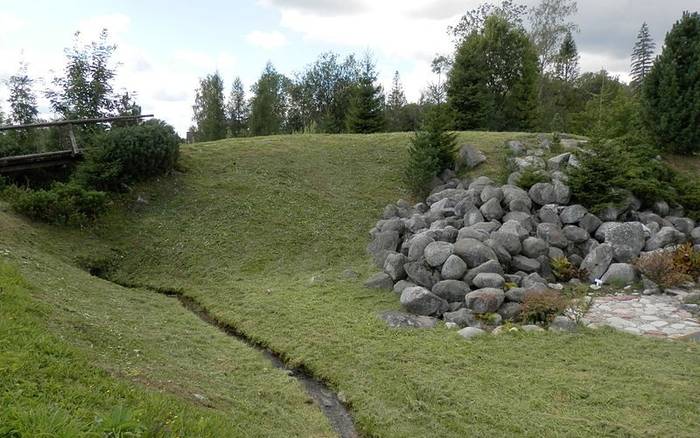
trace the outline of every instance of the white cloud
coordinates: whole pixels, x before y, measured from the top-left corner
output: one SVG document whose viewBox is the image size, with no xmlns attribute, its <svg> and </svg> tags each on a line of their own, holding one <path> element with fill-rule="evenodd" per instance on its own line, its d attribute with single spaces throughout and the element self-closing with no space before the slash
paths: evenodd
<svg viewBox="0 0 700 438">
<path fill-rule="evenodd" d="M 119 39 L 128 32 L 131 21 L 130 17 L 121 13 L 115 13 L 106 15 L 94 16 L 80 21 L 78 25 L 78 29 L 81 35 L 81 40 L 90 41 L 94 41 L 103 29 L 108 29 L 111 39 Z"/>
<path fill-rule="evenodd" d="M 13 14 L 0 11 L 0 37 L 4 35 L 16 32 L 26 26 L 26 22 L 17 16 Z"/>
<path fill-rule="evenodd" d="M 266 32 L 260 31 L 254 31 L 246 34 L 246 41 L 255 46 L 270 50 L 287 45 L 287 39 L 281 32 L 277 31 Z"/>
</svg>

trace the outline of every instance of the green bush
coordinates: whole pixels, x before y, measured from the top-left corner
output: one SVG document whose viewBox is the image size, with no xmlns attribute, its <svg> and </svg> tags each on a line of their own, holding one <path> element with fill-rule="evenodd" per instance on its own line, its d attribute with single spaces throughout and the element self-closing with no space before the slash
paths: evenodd
<svg viewBox="0 0 700 438">
<path fill-rule="evenodd" d="M 92 221 L 106 209 L 108 200 L 107 194 L 103 192 L 87 190 L 75 184 L 69 183 L 54 183 L 49 190 L 36 190 L 20 189 L 13 186 L 4 190 L 5 196 L 10 202 L 14 210 L 34 220 L 56 224 L 83 225 Z"/>
<path fill-rule="evenodd" d="M 526 168 L 522 172 L 520 177 L 518 178 L 517 185 L 525 190 L 529 190 L 532 186 L 538 183 L 545 182 L 550 182 L 551 180 L 547 173 L 531 166 Z"/>
<path fill-rule="evenodd" d="M 95 147 L 88 150 L 85 161 L 77 170 L 74 179 L 79 185 L 105 191 L 123 191 L 124 187 L 134 182 L 165 174 L 173 170 L 179 154 L 179 138 L 172 127 L 159 120 L 151 120 L 139 125 L 115 128 L 95 138 Z"/>
</svg>

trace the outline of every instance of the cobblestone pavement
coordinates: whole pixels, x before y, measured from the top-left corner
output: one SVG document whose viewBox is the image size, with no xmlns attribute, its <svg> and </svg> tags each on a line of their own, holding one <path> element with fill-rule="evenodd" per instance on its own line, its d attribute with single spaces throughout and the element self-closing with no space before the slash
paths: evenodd
<svg viewBox="0 0 700 438">
<path fill-rule="evenodd" d="M 664 295 L 656 295 L 646 296 L 630 294 L 626 295 L 613 295 L 594 298 L 592 305 L 584 317 L 583 322 L 590 327 L 597 327 L 606 325 L 632 334 L 652 336 L 662 338 L 678 338 L 700 332 L 700 322 L 687 311 L 682 308 L 680 299 L 674 296 Z"/>
</svg>

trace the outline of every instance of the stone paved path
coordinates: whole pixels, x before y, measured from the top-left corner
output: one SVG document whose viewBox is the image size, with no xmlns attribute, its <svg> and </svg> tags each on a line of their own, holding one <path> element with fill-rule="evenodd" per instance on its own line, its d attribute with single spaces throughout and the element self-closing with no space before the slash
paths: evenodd
<svg viewBox="0 0 700 438">
<path fill-rule="evenodd" d="M 613 295 L 594 298 L 592 305 L 584 317 L 584 323 L 592 327 L 597 327 L 605 325 L 633 334 L 653 336 L 663 338 L 679 338 L 693 333 L 700 332 L 700 322 L 687 311 L 681 308 L 680 299 L 674 296 L 662 295 L 644 296 L 632 294 L 628 295 Z"/>
</svg>

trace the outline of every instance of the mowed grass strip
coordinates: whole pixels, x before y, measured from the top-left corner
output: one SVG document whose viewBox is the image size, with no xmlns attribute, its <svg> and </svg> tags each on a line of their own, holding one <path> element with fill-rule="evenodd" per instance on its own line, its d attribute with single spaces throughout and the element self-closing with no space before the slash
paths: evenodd
<svg viewBox="0 0 700 438">
<path fill-rule="evenodd" d="M 150 201 L 146 206 L 133 207 L 134 193 L 100 225 L 99 236 L 126 255 L 113 276 L 121 280 L 182 289 L 221 318 L 327 380 L 348 397 L 360 429 L 369 436 L 697 436 L 700 432 L 700 348 L 695 344 L 659 341 L 604 330 L 573 335 L 541 334 L 495 337 L 467 343 L 446 329 L 420 331 L 387 329 L 375 316 L 381 310 L 398 308 L 398 298 L 391 293 L 364 290 L 361 280 L 374 271 L 365 252 L 369 230 L 386 204 L 408 195 L 401 190 L 401 176 L 410 134 L 374 135 L 304 135 L 231 140 L 184 147 L 183 160 L 186 173 L 138 189 Z M 498 162 L 499 147 L 506 139 L 519 138 L 522 134 L 460 133 L 460 141 L 474 144 L 489 153 L 490 163 Z M 350 268 L 360 273 L 360 280 L 346 279 L 341 272 Z"/>
</svg>

